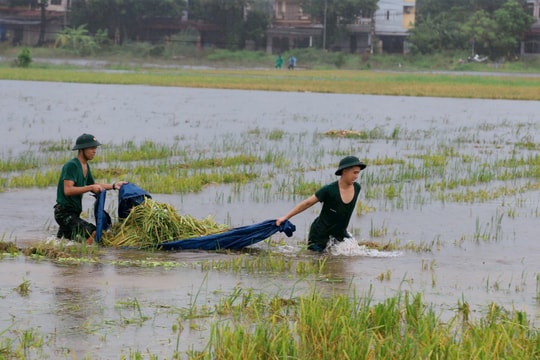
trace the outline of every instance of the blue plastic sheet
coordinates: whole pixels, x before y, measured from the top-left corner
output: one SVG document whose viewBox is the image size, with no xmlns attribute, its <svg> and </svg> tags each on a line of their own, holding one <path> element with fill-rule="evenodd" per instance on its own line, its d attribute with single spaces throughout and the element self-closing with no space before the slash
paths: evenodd
<svg viewBox="0 0 540 360">
<path fill-rule="evenodd" d="M 102 190 L 96 197 L 96 200 L 94 204 L 94 214 L 96 221 L 96 233 L 94 239 L 98 243 L 102 242 L 101 241 L 103 231 L 108 230 L 112 224 L 110 216 L 104 209 L 105 202 L 106 198 L 106 190 Z"/>
<path fill-rule="evenodd" d="M 283 232 L 290 238 L 296 229 L 295 225 L 287 220 L 278 227 L 275 220 L 267 220 L 257 224 L 239 227 L 231 229 L 225 232 L 211 235 L 194 238 L 168 242 L 161 245 L 161 250 L 185 250 L 189 249 L 210 250 L 222 250 L 227 249 L 234 250 L 238 250 L 264 240 L 278 232 Z"/>
<path fill-rule="evenodd" d="M 127 183 L 122 185 L 118 193 L 118 198 L 119 202 L 118 209 L 118 218 L 122 219 L 126 218 L 129 214 L 132 207 L 142 204 L 146 198 L 151 198 L 151 195 L 136 185 L 132 183 Z"/>
<path fill-rule="evenodd" d="M 283 232 L 290 238 L 296 229 L 295 225 L 287 220 L 279 226 L 276 225 L 276 220 L 267 220 L 257 224 L 238 227 L 216 234 L 194 238 L 176 240 L 164 243 L 160 245 L 160 250 L 193 250 L 197 249 L 202 250 L 238 250 L 262 241 L 268 238 L 278 232 Z M 94 208 L 96 221 L 96 231 L 95 242 L 101 242 L 102 232 L 107 230 L 110 226 L 110 216 L 105 212 L 104 208 L 106 196 L 106 191 L 102 191 L 97 197 Z M 133 184 L 129 183 L 122 186 L 119 192 L 119 204 L 123 204 L 130 199 L 130 205 L 134 205 L 131 200 L 135 199 L 143 201 L 145 197 L 151 197 L 147 192 L 139 188 Z"/>
</svg>

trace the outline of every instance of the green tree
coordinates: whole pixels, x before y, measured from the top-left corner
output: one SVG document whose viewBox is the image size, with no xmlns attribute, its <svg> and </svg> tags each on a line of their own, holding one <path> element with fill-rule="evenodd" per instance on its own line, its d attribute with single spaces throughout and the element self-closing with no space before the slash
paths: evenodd
<svg viewBox="0 0 540 360">
<path fill-rule="evenodd" d="M 416 12 L 417 16 L 421 21 L 424 17 L 431 16 L 436 16 L 442 13 L 448 12 L 461 14 L 465 10 L 468 14 L 478 10 L 484 10 L 490 13 L 501 7 L 506 0 L 416 0 Z"/>
<path fill-rule="evenodd" d="M 492 13 L 501 7 L 502 7 L 506 0 L 472 0 L 473 10 L 483 10 L 489 13 Z"/>
<path fill-rule="evenodd" d="M 409 41 L 413 44 L 411 50 L 417 53 L 428 54 L 446 49 L 460 49 L 465 48 L 469 42 L 467 36 L 462 30 L 462 22 L 447 13 L 444 13 L 434 17 L 429 16 L 421 22 L 416 24 L 410 31 Z"/>
<path fill-rule="evenodd" d="M 532 23 L 532 17 L 526 13 L 526 0 L 418 0 L 415 28 L 410 31 L 411 35 L 409 39 L 412 44 L 412 50 L 416 52 L 425 53 L 447 50 L 462 50 L 472 48 L 477 52 L 494 57 L 502 56 L 511 57 L 517 50 L 521 34 L 529 28 Z"/>
<path fill-rule="evenodd" d="M 266 37 L 265 32 L 269 25 L 271 20 L 270 17 L 270 12 L 267 10 L 254 9 L 249 11 L 247 15 L 244 27 L 244 36 L 245 40 L 253 40 L 255 43 L 257 48 L 263 47 L 266 43 Z"/>
<path fill-rule="evenodd" d="M 445 1 L 439 0 L 416 0 L 416 14 L 415 19 L 416 25 L 421 24 L 429 19 L 432 21 L 443 15 L 446 19 L 458 19 L 462 21 L 471 11 L 473 7 L 470 0 L 449 0 Z"/>
<path fill-rule="evenodd" d="M 490 15 L 490 14 L 483 10 L 478 10 L 472 14 L 462 27 L 462 31 L 474 42 L 475 53 L 487 54 L 492 53 L 498 36 L 498 27 L 497 23 Z"/>
<path fill-rule="evenodd" d="M 224 43 L 218 45 L 233 50 L 243 48 L 243 37 L 245 20 L 244 17 L 248 5 L 254 1 L 246 0 L 193 0 L 190 2 L 189 15 L 190 19 L 202 20 L 216 25 L 220 27 L 224 35 Z"/>
<path fill-rule="evenodd" d="M 502 54 L 508 58 L 512 56 L 514 52 L 519 46 L 521 37 L 524 32 L 531 27 L 534 21 L 533 16 L 528 13 L 523 5 L 516 0 L 508 0 L 503 6 L 494 12 L 494 17 L 497 22 L 500 29 L 499 47 Z"/>
<path fill-rule="evenodd" d="M 99 47 L 92 36 L 89 35 L 86 25 L 82 25 L 76 28 L 66 28 L 58 35 L 54 46 L 75 51 L 77 53 L 80 55 L 88 55 L 93 53 Z"/>
<path fill-rule="evenodd" d="M 126 39 L 137 40 L 140 36 L 142 30 L 140 26 L 143 19 L 151 17 L 158 17 L 179 18 L 187 7 L 186 0 L 78 0 L 74 0 L 72 7 L 72 18 L 73 24 L 76 28 L 86 23 L 89 32 L 95 34 L 101 29 L 106 30 L 110 37 L 114 35 L 118 29 L 122 41 Z"/>
<path fill-rule="evenodd" d="M 508 58 L 512 57 L 518 50 L 521 34 L 529 28 L 533 22 L 532 16 L 527 13 L 523 5 L 516 0 L 507 0 L 500 8 L 491 13 L 484 10 L 477 11 L 467 20 L 463 26 L 463 30 L 470 38 L 474 40 L 476 51 L 486 54 L 493 58 L 502 56 Z"/>
</svg>

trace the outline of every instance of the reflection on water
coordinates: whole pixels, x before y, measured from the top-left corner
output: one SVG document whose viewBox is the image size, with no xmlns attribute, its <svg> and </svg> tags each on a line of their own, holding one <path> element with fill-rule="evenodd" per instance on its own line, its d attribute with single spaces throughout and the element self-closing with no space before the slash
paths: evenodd
<svg viewBox="0 0 540 360">
<path fill-rule="evenodd" d="M 82 132 L 94 133 L 105 145 L 147 140 L 180 147 L 193 156 L 233 152 L 237 149 L 265 157 L 284 156 L 294 170 L 281 174 L 280 169 L 266 164 L 249 170 L 262 174 L 260 183 L 209 185 L 199 193 L 177 194 L 152 194 L 155 200 L 172 204 L 179 212 L 201 218 L 211 215 L 218 222 L 234 226 L 247 225 L 281 216 L 301 199 L 291 194 L 291 186 L 301 183 L 332 181 L 335 163 L 343 154 L 354 153 L 369 164 L 360 177 L 362 210 L 351 218 L 350 230 L 358 241 L 375 241 L 400 245 L 400 251 L 376 251 L 348 241 L 332 246 L 326 254 L 313 254 L 305 249 L 308 227 L 318 211 L 317 206 L 291 219 L 297 228 L 293 238 L 280 237 L 255 245 L 252 252 L 151 252 L 123 249 L 100 249 L 98 264 L 59 265 L 43 260 L 5 256 L 0 259 L 0 331 L 9 328 L 15 339 L 20 330 L 35 329 L 49 336 L 52 357 L 71 357 L 64 351 L 71 348 L 76 358 L 109 359 L 136 350 L 170 358 L 177 346 L 182 351 L 205 347 L 211 320 L 187 321 L 184 316 L 195 308 L 212 310 L 221 297 L 243 288 L 288 298 L 316 289 L 325 293 L 354 291 L 381 300 L 404 291 L 421 292 L 424 300 L 445 311 L 454 309 L 459 301 L 467 301 L 475 311 L 482 312 L 490 302 L 526 311 L 539 321 L 538 287 L 540 244 L 537 239 L 540 194 L 534 174 L 508 185 L 501 170 L 516 171 L 515 163 L 537 155 L 533 145 L 540 142 L 539 102 L 232 91 L 132 86 L 62 84 L 1 81 L 0 90 L 3 130 L 0 134 L 0 155 L 3 160 L 25 152 L 38 154 L 40 142 L 65 140 L 69 144 Z M 0 234 L 22 247 L 56 234 L 52 210 L 56 189 L 13 189 L 0 194 Z M 202 270 L 201 263 L 225 261 L 243 256 L 261 257 L 277 253 L 292 262 L 325 261 L 323 270 L 310 278 L 287 272 L 263 273 L 242 271 Z M 327 138 L 319 134 L 332 129 L 359 129 L 371 134 L 365 139 Z M 451 199 L 445 191 L 451 183 L 471 198 Z M 468 188 L 460 174 L 477 173 L 481 181 Z M 25 297 L 13 290 L 24 280 L 30 281 L 30 293 Z M 176 263 L 174 267 L 150 266 L 159 261 Z M 93 199 L 85 196 L 84 209 L 92 209 Z M 266 135 L 282 129 L 282 139 Z M 173 332 L 173 325 L 181 323 L 182 332 Z M 427 175 L 415 173 L 421 169 L 433 171 Z M 140 266 L 130 266 L 129 261 L 139 261 Z M 108 204 L 116 204 L 112 194 Z"/>
</svg>

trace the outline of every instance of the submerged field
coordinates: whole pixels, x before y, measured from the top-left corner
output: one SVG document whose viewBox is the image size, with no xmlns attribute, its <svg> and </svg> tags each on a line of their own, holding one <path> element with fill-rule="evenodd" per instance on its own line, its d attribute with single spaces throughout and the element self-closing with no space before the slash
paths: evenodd
<svg viewBox="0 0 540 360">
<path fill-rule="evenodd" d="M 2 204 L 0 229 L 4 242 L 15 243 L 2 251 L 2 311 L 7 315 L 0 318 L 0 355 L 17 358 L 87 358 L 91 359 L 256 358 L 262 353 L 269 357 L 332 359 L 340 352 L 351 358 L 470 357 L 509 358 L 533 358 L 539 355 L 539 249 L 536 237 L 540 195 L 538 101 L 448 98 L 269 91 L 215 90 L 172 86 L 174 81 L 154 86 L 58 83 L 42 81 L 1 81 L 4 132 L 0 136 L 0 200 Z M 291 219 L 298 229 L 292 239 L 277 236 L 241 253 L 203 252 L 161 252 L 58 245 L 52 249 L 43 243 L 56 233 L 52 212 L 59 166 L 75 154 L 69 150 L 80 132 L 94 133 L 103 144 L 92 164 L 95 177 L 107 182 L 124 178 L 141 186 L 159 201 L 170 203 L 181 213 L 203 218 L 210 215 L 218 221 L 236 227 L 278 217 L 325 182 L 332 181 L 336 164 L 343 155 L 356 154 L 369 165 L 361 177 L 362 194 L 349 228 L 358 242 L 338 247 L 321 256 L 305 251 L 306 232 L 318 208 Z M 291 83 L 306 81 L 300 71 L 285 76 Z M 115 193 L 109 193 L 108 210 L 115 215 Z M 165 80 L 167 76 L 143 72 L 142 77 Z M 122 77 L 128 82 L 129 74 L 109 74 L 109 82 Z M 95 73 L 96 82 L 107 81 L 105 74 Z M 92 198 L 86 197 L 85 206 L 91 214 Z M 263 72 L 252 77 L 262 84 Z M 233 72 L 238 82 L 245 81 L 239 73 Z M 313 71 L 308 77 L 327 76 Z M 227 84 L 231 75 L 221 75 Z"/>
</svg>

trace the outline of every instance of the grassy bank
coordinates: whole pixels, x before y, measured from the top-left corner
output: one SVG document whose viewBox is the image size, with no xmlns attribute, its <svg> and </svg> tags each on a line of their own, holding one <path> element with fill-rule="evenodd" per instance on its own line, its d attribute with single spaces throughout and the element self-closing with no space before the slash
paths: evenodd
<svg viewBox="0 0 540 360">
<path fill-rule="evenodd" d="M 29 68 L 13 68 L 11 58 L 15 58 L 14 50 L 3 50 L 4 62 L 0 64 L 0 79 L 69 82 L 105 84 L 142 84 L 156 86 L 166 86 L 279 91 L 418 96 L 527 100 L 540 100 L 540 77 L 533 73 L 540 70 L 537 62 L 517 62 L 504 65 L 459 63 L 458 55 L 442 55 L 429 57 L 377 56 L 362 58 L 357 55 L 343 55 L 310 51 L 306 51 L 297 56 L 302 59 L 298 71 L 274 70 L 272 56 L 259 53 L 214 52 L 204 55 L 174 58 L 122 55 L 107 53 L 89 58 L 75 57 L 64 52 L 40 49 L 33 50 L 44 57 L 32 63 Z M 512 72 L 520 76 L 509 76 L 508 72 Z M 478 71 L 489 72 L 479 76 Z"/>
<path fill-rule="evenodd" d="M 6 80 L 22 80 L 109 84 L 142 84 L 156 86 L 166 86 L 277 91 L 337 93 L 411 96 L 423 96 L 524 100 L 540 100 L 540 78 L 529 77 L 485 76 L 445 74 L 378 72 L 346 70 L 274 71 L 264 70 L 167 70 L 145 69 L 112 73 L 89 70 L 52 68 L 53 69 L 36 69 L 0 68 L 0 78 Z"/>
</svg>

